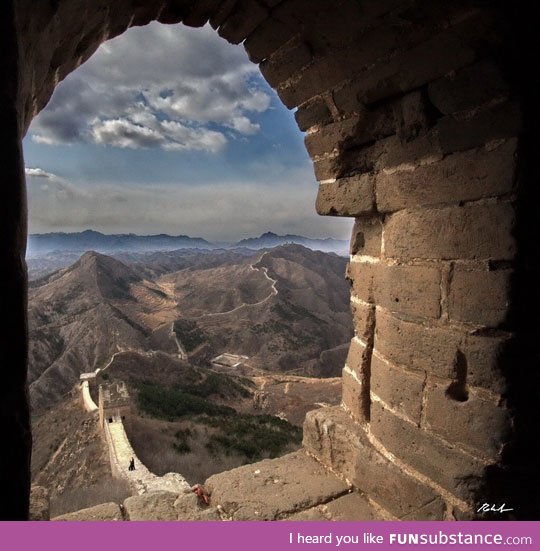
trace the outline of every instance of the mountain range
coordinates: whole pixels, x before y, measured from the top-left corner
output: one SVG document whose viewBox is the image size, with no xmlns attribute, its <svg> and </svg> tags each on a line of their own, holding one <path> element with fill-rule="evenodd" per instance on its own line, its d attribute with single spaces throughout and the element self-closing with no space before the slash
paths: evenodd
<svg viewBox="0 0 540 551">
<path fill-rule="evenodd" d="M 30 340 L 29 375 L 34 444 L 32 462 L 33 483 L 47 487 L 55 515 L 127 497 L 131 490 L 111 477 L 108 452 L 96 416 L 83 410 L 77 387 L 80 373 L 98 370 L 98 386 L 124 381 L 132 398 L 132 411 L 125 429 L 137 456 L 153 473 L 180 472 L 192 484 L 203 482 L 208 476 L 265 457 L 274 457 L 299 449 L 305 413 L 323 405 L 338 405 L 341 398 L 341 372 L 353 332 L 349 301 L 350 290 L 344 276 L 347 259 L 334 254 L 314 251 L 300 245 L 289 244 L 257 251 L 246 247 L 230 249 L 181 249 L 173 251 L 125 251 L 107 255 L 93 251 L 57 255 L 66 266 L 51 272 L 51 266 L 31 282 L 29 293 L 29 318 Z M 92 388 L 93 399 L 97 401 L 97 388 Z"/>
<path fill-rule="evenodd" d="M 348 250 L 348 242 L 331 238 L 321 239 L 289 234 L 281 236 L 271 232 L 267 232 L 258 237 L 247 238 L 235 243 L 212 243 L 202 238 L 183 235 L 173 236 L 165 234 L 151 235 L 121 234 L 105 234 L 92 230 L 86 230 L 82 232 L 31 234 L 28 239 L 28 254 L 30 258 L 57 252 L 83 252 L 92 250 L 103 253 L 109 253 L 123 251 L 139 252 L 148 251 L 169 251 L 179 249 L 199 249 L 203 250 L 223 248 L 227 249 L 240 247 L 255 249 L 270 248 L 285 244 L 299 244 L 314 250 L 320 250 L 324 252 L 335 252 L 342 255 L 346 255 Z"/>
<path fill-rule="evenodd" d="M 346 259 L 336 255 L 314 251 L 298 245 L 286 245 L 262 252 L 237 249 L 212 251 L 196 254 L 191 250 L 126 255 L 122 260 L 95 252 L 87 252 L 73 264 L 32 282 L 29 295 L 30 352 L 29 373 L 32 402 L 36 413 L 43 411 L 58 401 L 77 381 L 80 373 L 105 366 L 117 352 L 129 350 L 140 352 L 158 351 L 175 356 L 183 355 L 196 365 L 210 366 L 213 358 L 225 352 L 248 357 L 249 375 L 263 372 L 330 377 L 339 375 L 352 331 L 349 303 L 349 289 L 344 277 Z"/>
</svg>

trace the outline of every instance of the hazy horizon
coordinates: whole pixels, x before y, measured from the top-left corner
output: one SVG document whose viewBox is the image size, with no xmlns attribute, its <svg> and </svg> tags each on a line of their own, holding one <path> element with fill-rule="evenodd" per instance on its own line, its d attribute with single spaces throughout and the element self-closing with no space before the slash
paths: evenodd
<svg viewBox="0 0 540 551">
<path fill-rule="evenodd" d="M 63 234 L 80 234 L 89 232 L 101 234 L 105 236 L 128 235 L 133 235 L 139 237 L 154 237 L 158 236 L 179 237 L 187 237 L 195 239 L 204 239 L 210 242 L 217 243 L 235 243 L 245 239 L 259 238 L 267 234 L 273 234 L 279 237 L 284 237 L 288 235 L 295 235 L 315 240 L 331 239 L 349 241 L 348 236 L 343 238 L 337 238 L 326 235 L 317 236 L 313 235 L 285 233 L 280 233 L 270 230 L 266 230 L 259 234 L 246 235 L 234 240 L 230 241 L 222 239 L 208 239 L 199 235 L 193 235 L 181 232 L 172 234 L 167 232 L 149 233 L 127 232 L 110 232 L 100 231 L 93 228 L 84 228 L 84 229 L 72 231 L 56 230 L 48 232 L 33 232 L 28 234 L 28 237 L 40 235 Z"/>
<path fill-rule="evenodd" d="M 102 45 L 90 60 L 60 83 L 47 107 L 34 119 L 24 143 L 29 201 L 30 233 L 75 232 L 91 228 L 104 233 L 187 234 L 215 241 L 235 241 L 271 230 L 275 233 L 348 239 L 352 220 L 318 216 L 315 211 L 317 182 L 293 114 L 287 110 L 240 46 L 233 46 L 222 39 L 208 26 L 196 30 L 180 25 L 167 26 L 153 23 L 143 28 L 134 28 Z"/>
</svg>

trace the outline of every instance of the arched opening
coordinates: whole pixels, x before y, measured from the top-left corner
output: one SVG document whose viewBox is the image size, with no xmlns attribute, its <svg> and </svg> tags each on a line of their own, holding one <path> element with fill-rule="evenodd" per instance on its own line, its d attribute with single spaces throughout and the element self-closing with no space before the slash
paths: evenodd
<svg viewBox="0 0 540 551">
<path fill-rule="evenodd" d="M 315 3 L 296 0 L 216 2 L 125 3 L 125 9 L 88 3 L 84 17 L 72 13 L 68 2 L 47 3 L 36 9 L 5 7 L 3 39 L 9 52 L 20 51 L 20 57 L 3 53 L 1 69 L 11 75 L 14 85 L 2 91 L 3 132 L 11 145 L 2 153 L 11 184 L 6 191 L 6 275 L 12 292 L 3 299 L 14 318 L 3 324 L 6 349 L 16 359 L 6 384 L 8 412 L 4 428 L 15 450 L 3 459 L 12 478 L 6 483 L 6 496 L 16 496 L 3 517 L 24 517 L 27 503 L 19 488 L 27 487 L 28 425 L 24 387 L 26 350 L 24 265 L 25 220 L 20 139 L 35 114 L 44 106 L 57 82 L 94 51 L 104 39 L 153 20 L 201 25 L 208 19 L 225 39 L 243 45 L 288 108 L 297 107 L 296 120 L 307 133 L 306 143 L 321 185 L 316 207 L 322 214 L 356 217 L 350 270 L 356 330 L 343 376 L 343 406 L 307 416 L 303 444 L 324 464 L 341 473 L 392 518 L 471 518 L 480 495 L 509 496 L 516 502 L 516 517 L 531 517 L 535 509 L 520 499 L 519 482 L 537 477 L 525 459 L 537 456 L 537 441 L 531 430 L 538 413 L 523 404 L 538 376 L 525 367 L 536 360 L 530 329 L 512 315 L 524 313 L 527 293 L 536 298 L 533 283 L 536 268 L 529 232 L 535 226 L 530 211 L 531 168 L 528 155 L 536 141 L 536 130 L 523 132 L 519 111 L 536 114 L 524 89 L 519 58 L 532 34 L 521 32 L 516 51 L 509 52 L 509 23 L 526 26 L 522 16 L 506 17 L 497 3 L 365 2 Z M 445 392 L 455 382 L 467 388 L 468 400 L 455 400 Z M 515 164 L 518 151 L 525 163 Z"/>
<path fill-rule="evenodd" d="M 317 187 L 310 160 L 292 114 L 282 104 L 241 47 L 224 42 L 208 25 L 200 29 L 152 22 L 104 43 L 84 65 L 59 83 L 47 107 L 33 120 L 24 141 L 29 210 L 28 274 L 29 278 L 29 380 L 33 427 L 32 481 L 49 489 L 52 514 L 70 514 L 71 495 L 79 488 L 78 504 L 93 505 L 94 486 L 107 484 L 106 473 L 131 481 L 124 467 L 133 455 L 153 474 L 152 489 L 170 472 L 185 478 L 190 485 L 203 484 L 210 476 L 248 463 L 293 453 L 301 447 L 304 414 L 322 405 L 339 405 L 341 396 L 340 377 L 352 333 L 349 286 L 344 277 L 352 222 L 346 218 L 321 218 L 314 210 Z M 126 383 L 133 413 L 123 427 L 132 450 L 124 454 L 125 437 L 117 435 L 121 409 L 115 410 L 113 431 L 105 425 L 82 447 L 78 419 L 79 399 L 72 403 L 71 386 L 79 371 L 94 376 L 93 401 L 98 404 L 98 386 L 103 386 L 105 412 L 116 405 L 116 383 Z M 65 488 L 72 465 L 79 465 L 90 448 L 99 449 L 84 479 Z M 65 441 L 59 453 L 49 442 L 51 418 L 61 419 L 55 439 Z M 90 398 L 83 402 L 97 428 L 97 414 Z M 64 465 L 56 480 L 50 478 L 54 462 Z"/>
</svg>

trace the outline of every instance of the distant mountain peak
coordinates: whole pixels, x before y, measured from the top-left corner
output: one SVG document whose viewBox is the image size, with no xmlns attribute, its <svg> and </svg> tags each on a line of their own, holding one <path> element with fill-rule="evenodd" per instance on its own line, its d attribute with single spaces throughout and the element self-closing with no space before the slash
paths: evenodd
<svg viewBox="0 0 540 551">
<path fill-rule="evenodd" d="M 35 234 L 30 235 L 28 241 L 29 255 L 43 254 L 60 251 L 84 252 L 90 250 L 108 254 L 120 251 L 142 251 L 173 250 L 185 248 L 199 248 L 210 249 L 214 246 L 204 239 L 199 237 L 195 238 L 183 235 L 175 236 L 164 234 L 155 235 L 117 234 L 105 234 L 89 229 L 75 233 L 57 233 Z"/>
<path fill-rule="evenodd" d="M 235 247 L 244 247 L 254 249 L 271 248 L 287 244 L 293 244 L 300 245 L 313 250 L 319 250 L 325 252 L 334 252 L 340 255 L 344 256 L 348 254 L 348 241 L 329 238 L 312 238 L 293 234 L 279 235 L 273 232 L 269 231 L 264 233 L 259 237 L 250 238 L 244 239 L 235 244 Z"/>
</svg>

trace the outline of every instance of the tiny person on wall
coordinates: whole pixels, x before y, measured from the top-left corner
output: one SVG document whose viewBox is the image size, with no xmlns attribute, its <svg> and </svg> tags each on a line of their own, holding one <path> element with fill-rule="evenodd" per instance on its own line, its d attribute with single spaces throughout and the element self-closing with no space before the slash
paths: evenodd
<svg viewBox="0 0 540 551">
<path fill-rule="evenodd" d="M 135 462 L 133 456 L 130 461 L 128 470 L 130 471 L 134 471 L 135 469 Z"/>
</svg>

